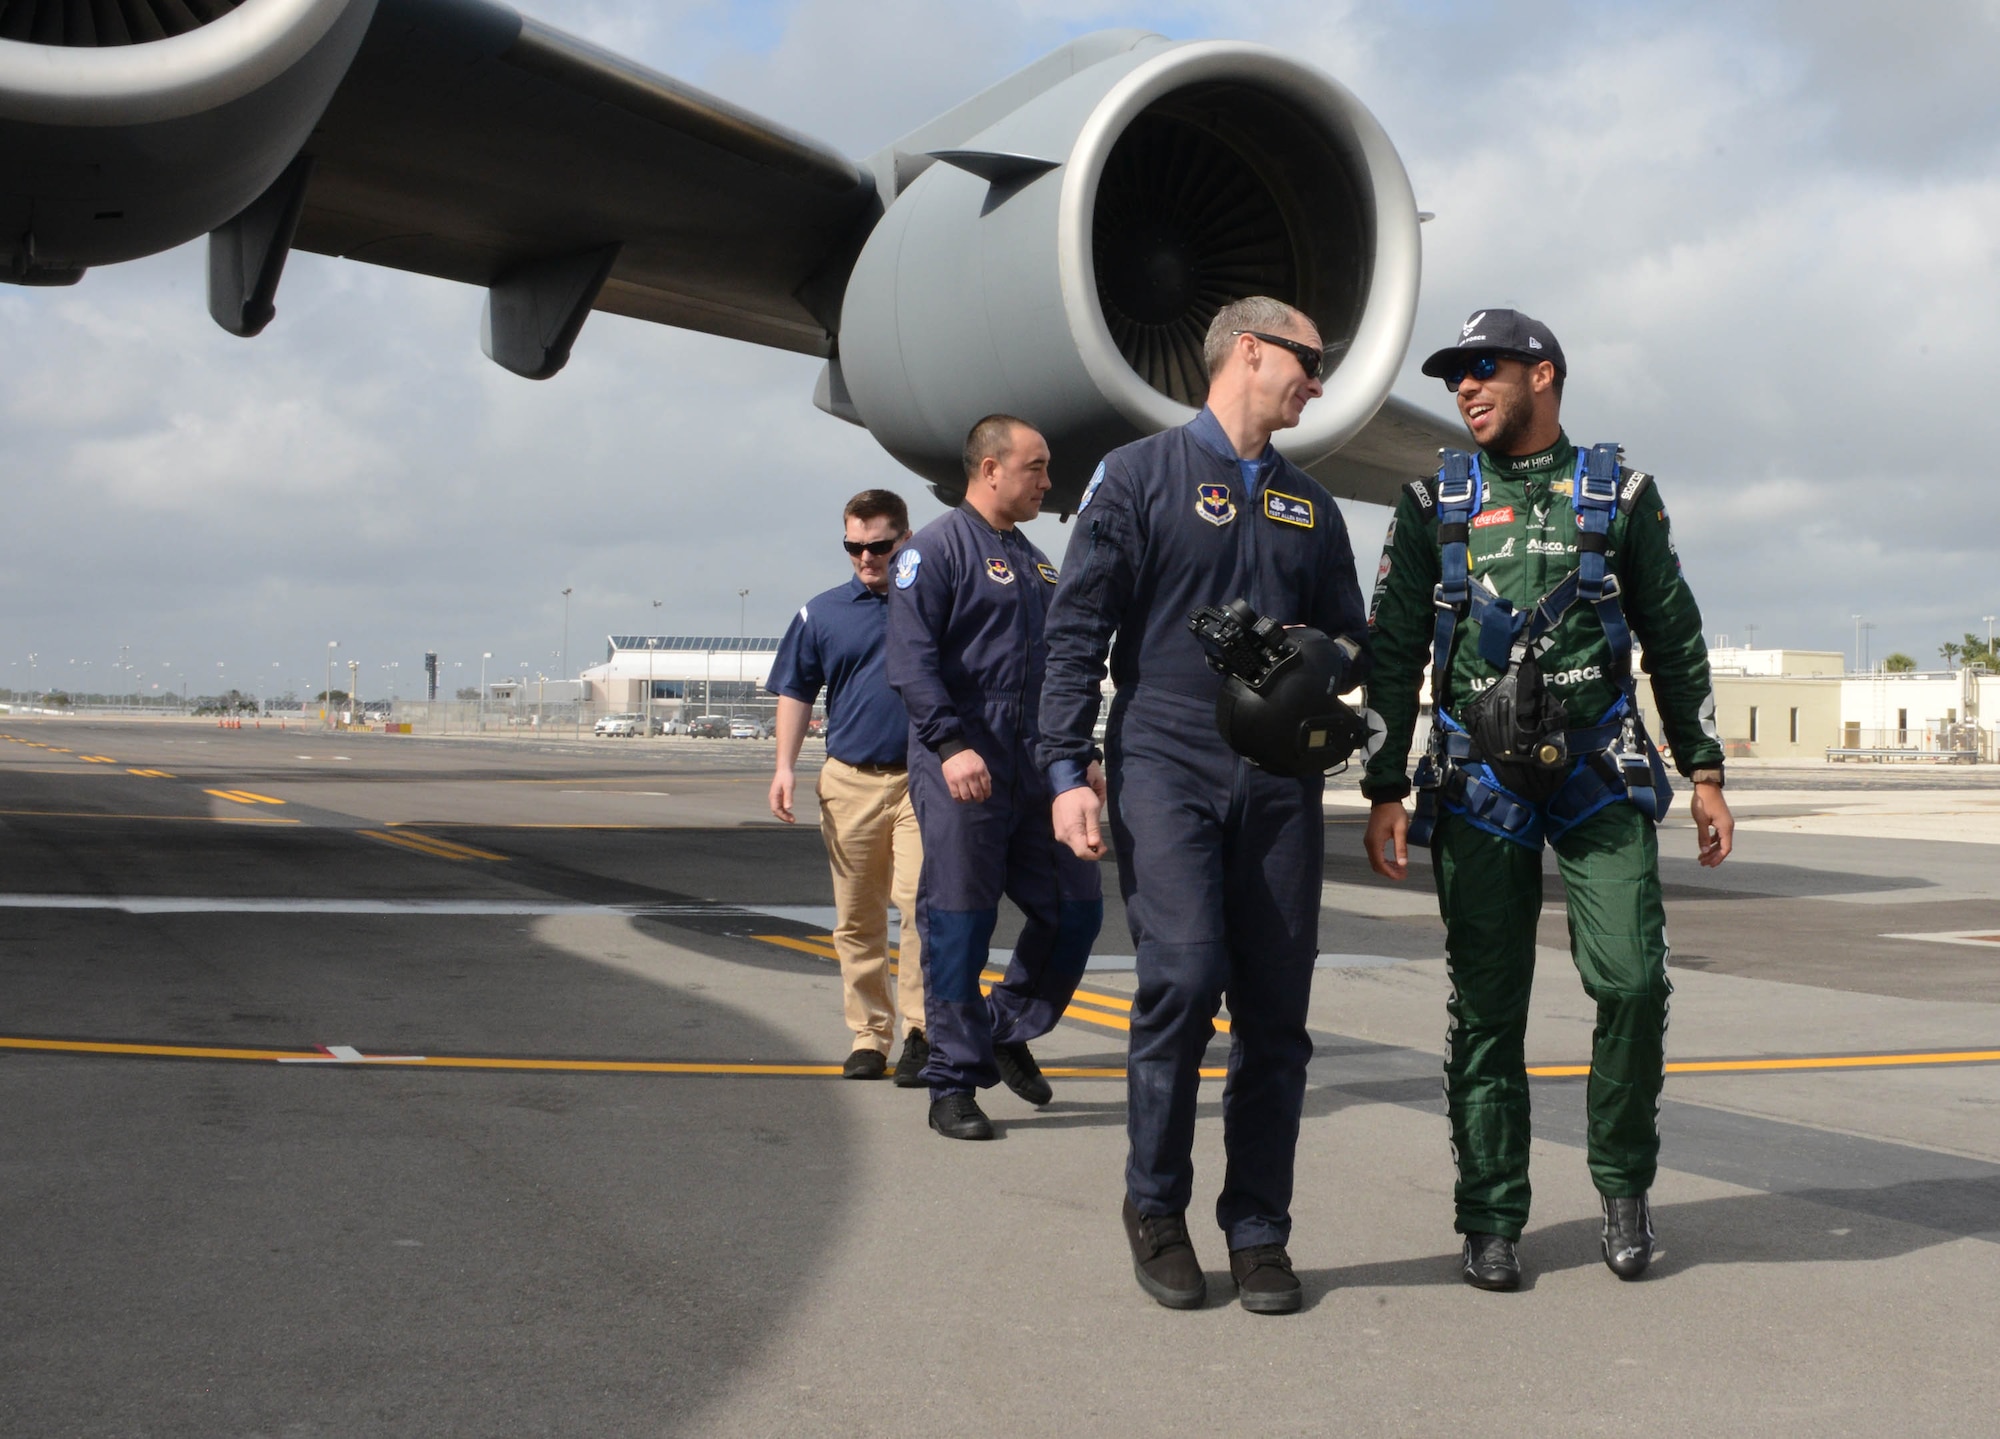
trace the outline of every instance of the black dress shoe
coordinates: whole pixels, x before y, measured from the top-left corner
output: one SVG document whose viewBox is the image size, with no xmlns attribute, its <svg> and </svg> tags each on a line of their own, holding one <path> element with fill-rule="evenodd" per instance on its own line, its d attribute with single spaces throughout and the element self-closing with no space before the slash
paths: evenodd
<svg viewBox="0 0 2000 1439">
<path fill-rule="evenodd" d="M 1249 1312 L 1263 1314 L 1287 1314 L 1297 1312 L 1301 1306 L 1302 1291 L 1285 1247 L 1277 1244 L 1263 1244 L 1232 1250 L 1230 1254 L 1231 1275 L 1237 1286 L 1242 1307 Z"/>
<path fill-rule="evenodd" d="M 882 1078 L 887 1070 L 886 1058 L 882 1053 L 868 1049 L 856 1049 L 850 1053 L 843 1066 L 842 1077 L 847 1079 L 870 1080 Z"/>
<path fill-rule="evenodd" d="M 1051 1101 L 1054 1093 L 1024 1041 L 995 1045 L 995 1056 L 1001 1078 L 1008 1088 L 1023 1100 L 1037 1107 L 1045 1105 Z"/>
<path fill-rule="evenodd" d="M 1521 1272 L 1514 1241 L 1496 1234 L 1466 1234 L 1462 1255 L 1462 1276 L 1467 1284 L 1486 1290 L 1504 1292 L 1519 1289 Z"/>
<path fill-rule="evenodd" d="M 1604 1223 L 1601 1243 L 1604 1260 L 1615 1275 L 1627 1281 L 1639 1278 L 1648 1267 L 1654 1255 L 1655 1239 L 1647 1195 L 1629 1197 L 1601 1196 L 1604 1214 Z"/>
<path fill-rule="evenodd" d="M 931 1102 L 928 1123 L 933 1130 L 948 1138 L 966 1140 L 991 1140 L 994 1136 L 992 1125 L 970 1092 L 949 1093 Z"/>
<path fill-rule="evenodd" d="M 1189 1241 L 1184 1213 L 1164 1216 L 1141 1216 L 1129 1196 L 1125 1199 L 1122 1212 L 1134 1263 L 1135 1274 L 1141 1287 L 1162 1306 L 1174 1309 L 1196 1309 L 1203 1304 L 1206 1291 L 1205 1277 Z"/>
<path fill-rule="evenodd" d="M 923 1032 L 917 1029 L 911 1029 L 906 1037 L 904 1047 L 893 1070 L 893 1082 L 896 1087 L 912 1088 L 923 1087 L 925 1082 L 920 1073 L 928 1061 L 930 1048 Z"/>
</svg>

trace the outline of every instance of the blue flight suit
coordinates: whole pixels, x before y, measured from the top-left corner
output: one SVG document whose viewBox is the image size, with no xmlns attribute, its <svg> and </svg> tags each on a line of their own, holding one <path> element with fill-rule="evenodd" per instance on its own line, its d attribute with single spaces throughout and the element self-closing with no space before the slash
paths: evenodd
<svg viewBox="0 0 2000 1439">
<path fill-rule="evenodd" d="M 918 902 L 930 1061 L 923 1072 L 933 1099 L 998 1083 L 994 1044 L 1031 1040 L 1053 1028 L 1075 991 L 1103 917 L 1098 869 L 1053 840 L 1049 794 L 1034 754 L 1045 650 L 1042 628 L 1058 572 L 1019 530 L 997 531 L 968 505 L 927 525 L 900 551 L 892 574 L 886 651 L 887 675 L 910 715 L 909 782 L 924 847 Z M 979 987 L 1003 892 L 1024 912 L 1026 923 L 1003 979 L 982 999 Z M 942 763 L 967 748 L 977 750 L 991 774 L 992 794 L 984 802 L 960 803 L 949 796 Z"/>
<path fill-rule="evenodd" d="M 1227 1170 L 1215 1213 L 1232 1249 L 1288 1241 L 1296 1141 L 1311 1043 L 1306 1027 L 1323 877 L 1323 779 L 1272 776 L 1238 757 L 1218 735 L 1214 707 L 1220 684 L 1186 623 L 1192 609 L 1243 598 L 1262 614 L 1353 640 L 1364 649 L 1344 683 L 1359 683 L 1367 671 L 1365 612 L 1343 519 L 1324 489 L 1270 447 L 1257 460 L 1240 460 L 1214 415 L 1205 408 L 1192 422 L 1112 451 L 1084 494 L 1051 614 L 1038 755 L 1057 794 L 1083 782 L 1108 654 L 1116 689 L 1106 739 L 1113 844 L 1138 963 L 1128 1068 L 1128 1194 L 1142 1215 L 1185 1212 L 1190 1201 L 1198 1071 L 1225 993 L 1232 1020 L 1223 1108 Z"/>
</svg>

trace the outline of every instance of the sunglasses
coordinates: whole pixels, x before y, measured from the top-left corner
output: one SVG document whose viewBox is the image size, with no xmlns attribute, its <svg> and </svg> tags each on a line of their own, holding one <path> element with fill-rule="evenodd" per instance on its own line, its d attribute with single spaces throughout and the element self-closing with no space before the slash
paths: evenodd
<svg viewBox="0 0 2000 1439">
<path fill-rule="evenodd" d="M 866 542 L 847 540 L 842 541 L 843 548 L 849 556 L 857 557 L 865 553 L 877 557 L 886 557 L 894 551 L 902 539 L 902 534 L 888 538 Z"/>
<path fill-rule="evenodd" d="M 1478 356 L 1462 364 L 1455 364 L 1445 370 L 1442 377 L 1449 392 L 1456 393 L 1468 375 L 1482 383 L 1493 379 L 1497 373 L 1500 360 L 1498 356 L 1487 354 Z"/>
<path fill-rule="evenodd" d="M 1232 330 L 1232 336 L 1247 334 L 1264 342 L 1286 350 L 1297 358 L 1309 378 L 1324 379 L 1325 350 L 1283 337 L 1253 330 Z"/>
</svg>

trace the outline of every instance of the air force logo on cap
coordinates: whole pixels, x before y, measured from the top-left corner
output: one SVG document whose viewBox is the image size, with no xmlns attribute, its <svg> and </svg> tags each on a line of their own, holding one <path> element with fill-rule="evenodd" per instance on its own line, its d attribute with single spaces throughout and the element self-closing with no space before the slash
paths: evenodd
<svg viewBox="0 0 2000 1439">
<path fill-rule="evenodd" d="M 898 554 L 894 570 L 894 582 L 897 588 L 907 590 L 915 583 L 921 563 L 921 555 L 916 549 L 907 547 Z"/>
</svg>

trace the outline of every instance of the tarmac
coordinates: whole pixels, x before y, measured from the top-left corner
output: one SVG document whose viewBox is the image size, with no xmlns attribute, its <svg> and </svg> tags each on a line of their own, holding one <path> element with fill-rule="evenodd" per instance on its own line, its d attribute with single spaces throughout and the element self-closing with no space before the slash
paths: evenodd
<svg viewBox="0 0 2000 1439">
<path fill-rule="evenodd" d="M 1622 1284 L 1602 1266 L 1580 1132 L 1592 1017 L 1568 962 L 1561 890 L 1550 865 L 1532 1027 L 1536 1195 L 1519 1294 L 1483 1294 L 1458 1281 L 1440 1081 L 1447 979 L 1427 867 L 1400 888 L 1367 873 L 1351 781 L 1335 781 L 1292 1250 L 1307 1296 L 1298 1316 L 1256 1317 L 1236 1306 L 1208 1205 L 1220 1178 L 1219 1079 L 1205 1085 L 1191 1226 L 1212 1292 L 1200 1312 L 1163 1311 L 1136 1288 L 1122 1231 L 1123 1056 L 1132 946 L 1107 870 L 1108 920 L 1077 1006 L 1037 1048 L 1057 1095 L 1042 1111 L 993 1091 L 997 1143 L 951 1143 L 926 1130 L 924 1093 L 836 1078 L 845 1051 L 826 868 L 809 798 L 794 829 L 764 811 L 771 745 L 746 741 L 503 741 L 0 716 L 0 1432 L 9 1435 L 1104 1435 L 1995 1434 L 2000 1379 L 2000 772 L 1730 768 L 1738 853 L 1717 872 L 1698 868 L 1684 806 L 1661 832 L 1676 989 L 1655 1218 L 1664 1250 L 1645 1280 Z"/>
</svg>

